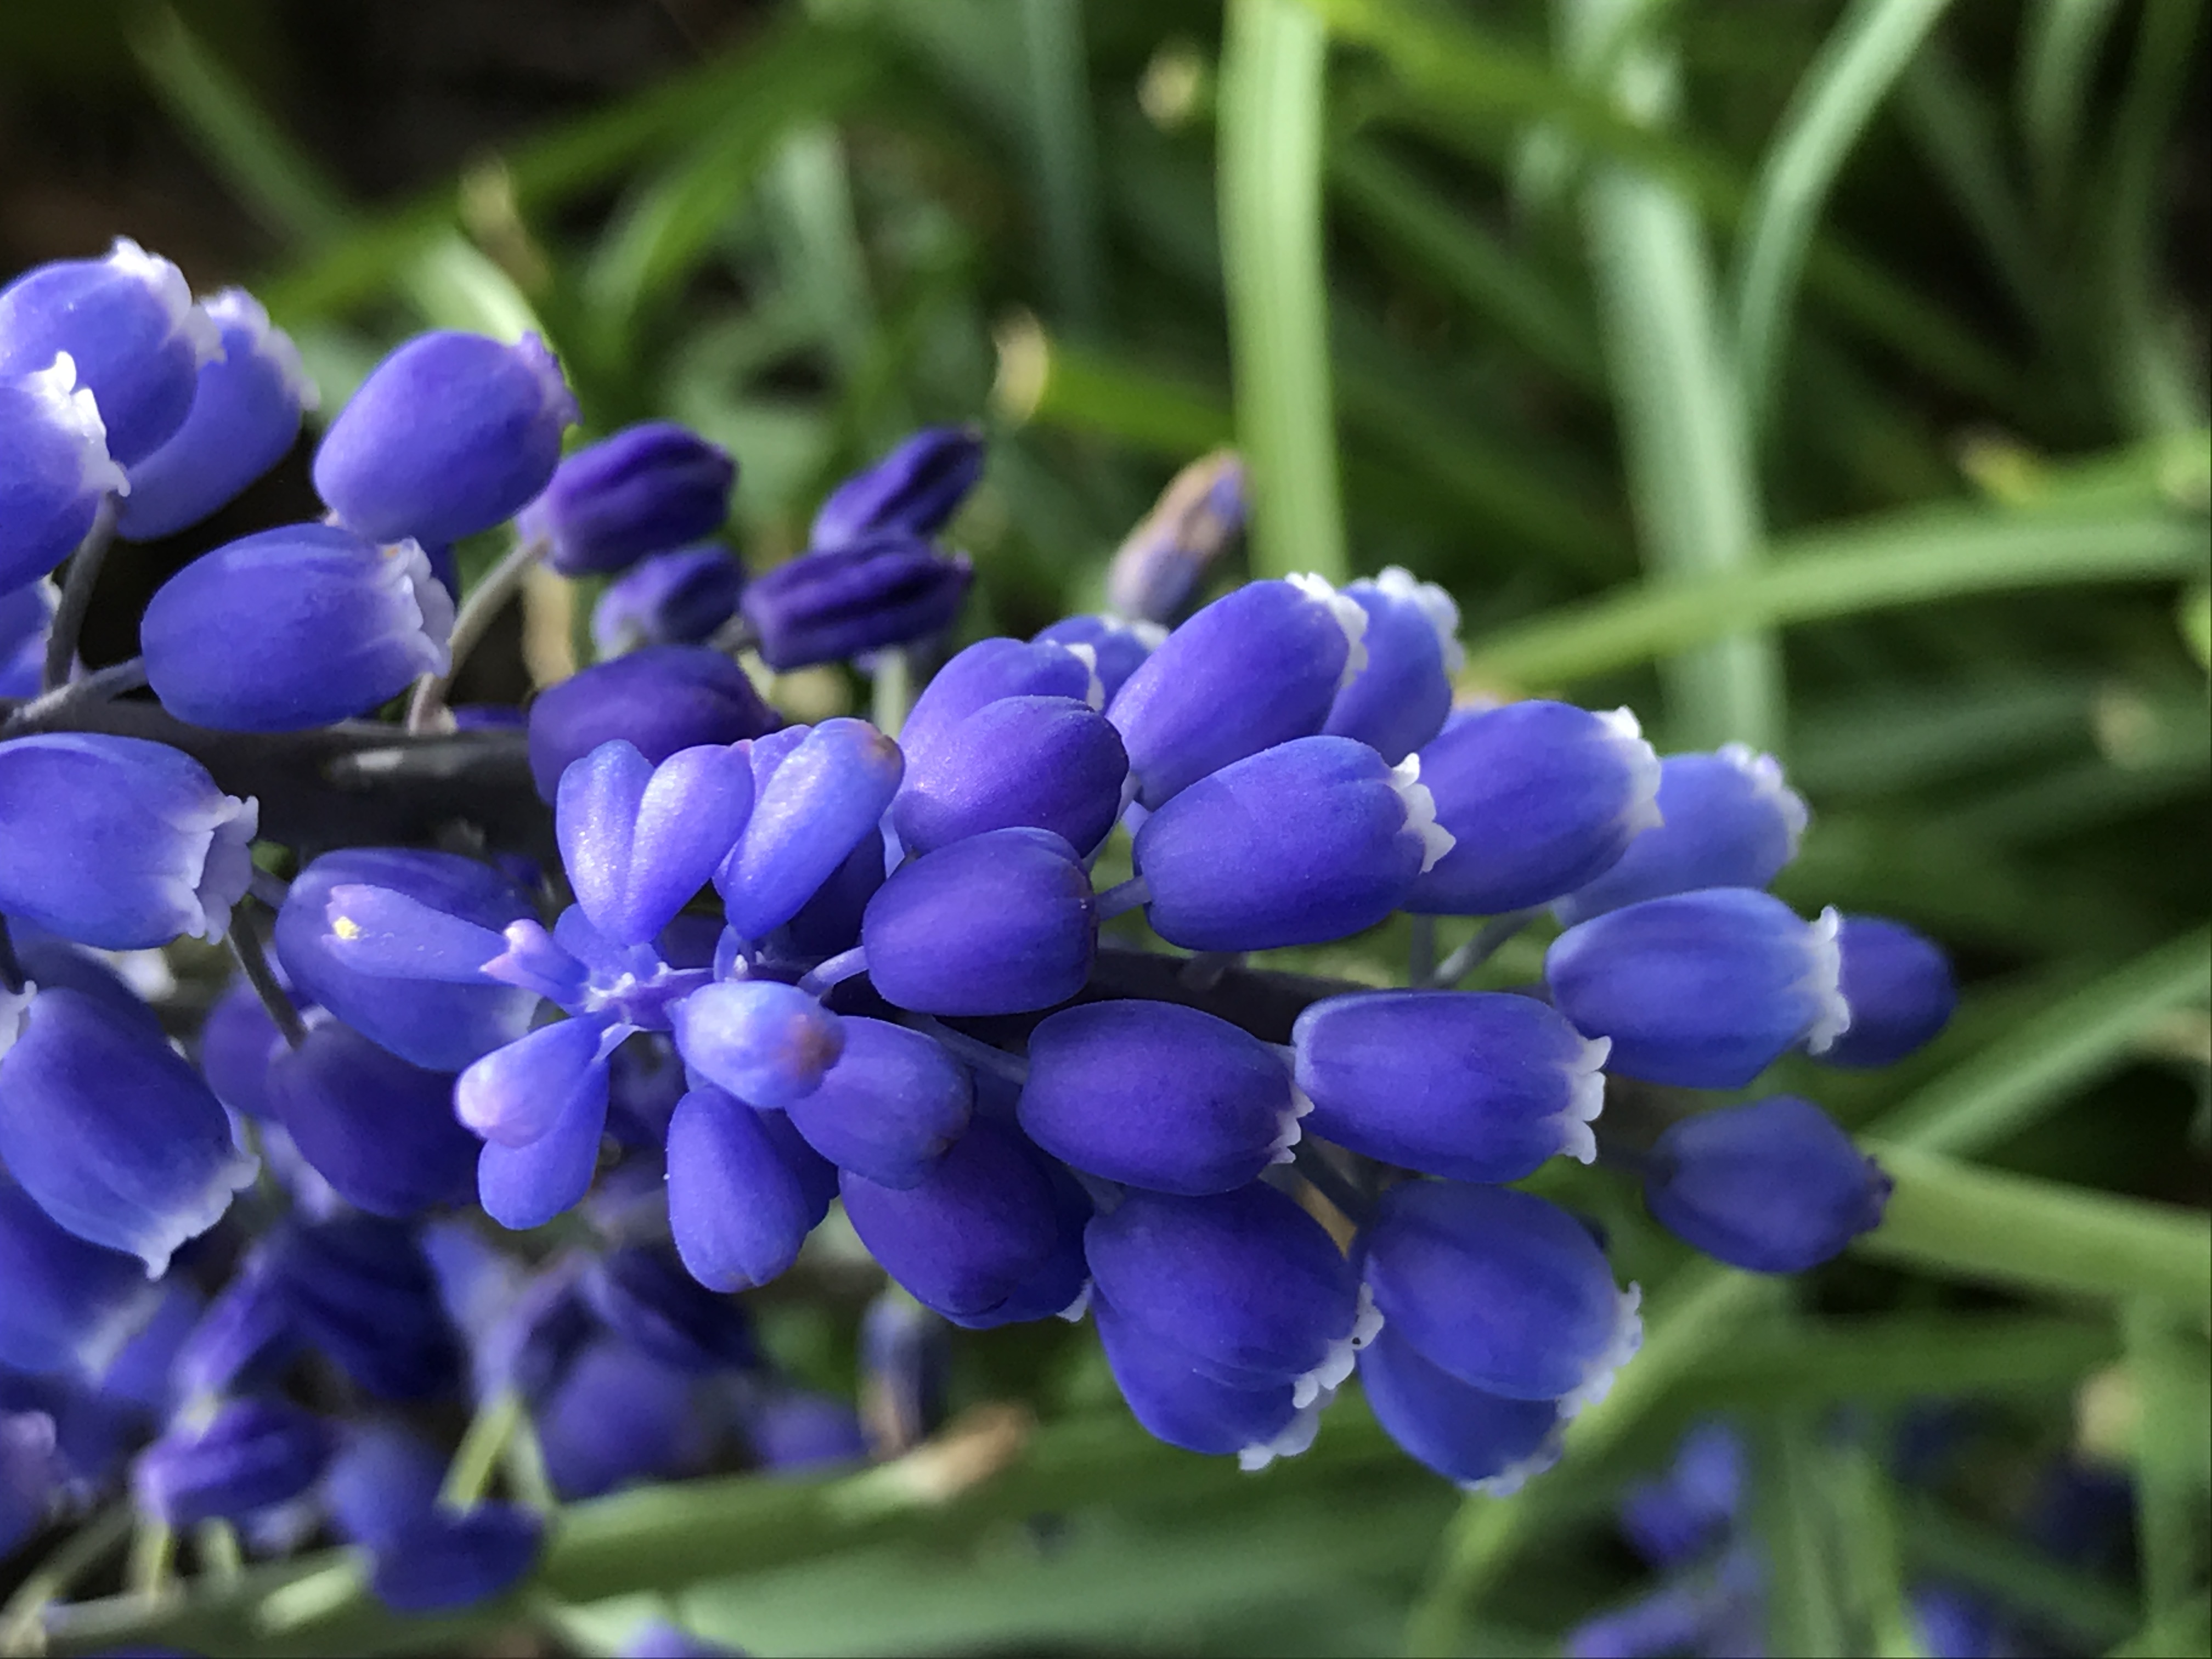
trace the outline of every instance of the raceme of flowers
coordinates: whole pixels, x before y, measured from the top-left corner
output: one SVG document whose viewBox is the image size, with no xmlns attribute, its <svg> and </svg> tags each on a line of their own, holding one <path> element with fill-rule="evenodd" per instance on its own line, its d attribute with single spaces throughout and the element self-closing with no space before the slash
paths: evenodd
<svg viewBox="0 0 2212 1659">
<path fill-rule="evenodd" d="M 1250 580 L 1184 614 L 1243 520 L 1243 471 L 1231 455 L 1196 463 L 1124 544 L 1109 586 L 1121 610 L 953 652 L 892 736 L 856 718 L 787 724 L 746 672 L 930 650 L 955 622 L 971 571 L 939 538 L 986 464 L 975 429 L 918 432 L 823 503 L 805 554 L 752 579 L 715 544 L 737 477 L 732 459 L 684 428 L 653 422 L 562 453 L 580 411 L 545 345 L 438 331 L 399 345 L 328 423 L 313 464 L 327 518 L 248 534 L 186 565 L 146 607 L 137 673 L 72 670 L 69 586 L 105 547 L 198 524 L 288 452 L 314 398 L 289 340 L 243 293 L 194 302 L 176 268 L 124 240 L 106 257 L 40 266 L 0 294 L 0 1548 L 119 1480 L 161 1522 L 230 1521 L 264 1551 L 325 1528 L 371 1551 L 377 1594 L 401 1610 L 465 1604 L 526 1572 L 539 1532 L 527 1509 L 439 1498 L 444 1457 L 394 1407 L 462 1396 L 526 1405 L 558 1498 L 705 1468 L 732 1438 L 771 1468 L 853 1456 L 866 1443 L 849 1407 L 796 1389 L 762 1360 L 738 1296 L 787 1272 L 834 1206 L 897 1287 L 863 1333 L 880 1449 L 926 1431 L 949 1328 L 1088 1316 L 1129 1408 L 1160 1439 L 1256 1468 L 1304 1449 L 1352 1376 L 1407 1453 L 1455 1481 L 1504 1493 L 1538 1472 L 1639 1345 L 1638 1301 L 1583 1219 L 1516 1186 L 1557 1155 L 1630 1167 L 1660 1224 L 1720 1261 L 1766 1273 L 1812 1267 L 1879 1222 L 1888 1183 L 1817 1105 L 1789 1095 L 1702 1109 L 1676 1094 L 1657 1133 L 1616 1135 L 1601 1113 L 1609 1079 L 1678 1091 L 1741 1091 L 1792 1050 L 1842 1066 L 1885 1066 L 1933 1036 L 1953 997 L 1941 953 L 1895 922 L 1796 912 L 1765 890 L 1795 854 L 1807 812 L 1772 760 L 1739 748 L 1658 757 L 1629 712 L 1455 701 L 1456 608 L 1414 576 Z M 429 743 L 523 757 L 552 834 L 535 848 L 464 833 L 392 846 L 265 834 L 283 802 L 241 799 L 186 749 L 217 733 L 228 757 L 367 717 L 412 689 L 386 753 Z M 1495 917 L 1492 943 L 1548 906 L 1564 925 L 1536 984 L 1512 993 L 1453 990 L 1468 960 L 1404 990 L 1352 987 L 1254 1015 L 1240 957 L 1354 936 L 1394 915 Z M 611 577 L 592 620 L 604 659 L 516 710 L 444 708 L 445 688 L 505 581 L 533 564 Z M 182 937 L 233 940 L 249 971 L 206 1015 L 186 1059 L 117 963 Z M 457 613 L 452 544 L 509 524 L 515 551 Z M 1135 910 L 1177 957 L 1100 942 L 1101 923 Z M 1102 890 L 1092 865 L 1121 835 L 1135 873 Z"/>
</svg>

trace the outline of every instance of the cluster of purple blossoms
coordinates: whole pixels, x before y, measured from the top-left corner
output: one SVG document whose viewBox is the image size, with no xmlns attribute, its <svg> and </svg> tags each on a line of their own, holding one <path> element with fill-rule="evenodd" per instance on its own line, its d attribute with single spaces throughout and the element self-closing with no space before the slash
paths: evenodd
<svg viewBox="0 0 2212 1659">
<path fill-rule="evenodd" d="M 978 431 L 921 431 L 823 502 L 805 553 L 750 580 L 718 546 L 736 465 L 680 426 L 637 425 L 562 455 L 577 407 L 544 344 L 433 332 L 393 350 L 325 429 L 312 468 L 328 517 L 244 537 L 186 565 L 146 608 L 138 671 L 72 674 L 73 622 L 107 536 L 155 537 L 205 519 L 290 447 L 312 397 L 289 342 L 243 294 L 194 303 L 174 268 L 123 242 L 109 258 L 42 266 L 0 293 L 0 635 L 16 700 L 0 713 L 0 1432 L 15 1535 L 119 1472 L 149 1517 L 234 1522 L 263 1548 L 325 1527 L 371 1551 L 379 1594 L 410 1610 L 479 1598 L 527 1571 L 538 1517 L 441 1489 L 442 1456 L 398 1410 L 447 1397 L 513 1404 L 531 1422 L 553 1501 L 708 1468 L 732 1442 L 771 1468 L 861 1453 L 853 1410 L 780 1379 L 752 1344 L 741 1293 L 786 1273 L 834 1210 L 904 1296 L 870 1322 L 872 1443 L 896 1449 L 928 1427 L 948 1329 L 1090 1316 L 1130 1409 L 1160 1439 L 1257 1468 L 1310 1443 L 1320 1413 L 1356 1374 L 1380 1422 L 1413 1457 L 1464 1485 L 1506 1492 L 1557 1456 L 1559 1432 L 1638 1349 L 1638 1304 L 1589 1224 L 1516 1184 L 1559 1155 L 1632 1168 L 1661 1224 L 1720 1261 L 1770 1273 L 1812 1267 L 1879 1221 L 1887 1182 L 1816 1105 L 1790 1095 L 1699 1109 L 1795 1051 L 1841 1066 L 1883 1066 L 1934 1036 L 1953 994 L 1941 953 L 1894 922 L 1798 914 L 1765 890 L 1794 855 L 1807 812 L 1771 760 L 1738 748 L 1659 758 L 1626 710 L 1455 703 L 1456 608 L 1411 574 L 1252 580 L 1190 609 L 1243 513 L 1235 458 L 1199 462 L 1124 546 L 1109 588 L 1121 611 L 966 645 L 937 668 L 895 735 L 855 718 L 787 724 L 756 689 L 773 670 L 929 650 L 954 622 L 971 572 L 940 538 L 985 465 Z M 1491 945 L 1548 909 L 1563 926 L 1531 987 L 1461 992 L 1471 951 L 1407 989 L 1375 989 L 1242 966 L 1246 953 L 1340 941 L 1394 917 L 1488 917 Z M 611 576 L 593 621 L 605 659 L 514 710 L 444 710 L 453 671 L 520 571 Z M 108 957 L 190 937 L 231 940 L 246 975 L 206 1012 L 188 1060 Z M 290 799 L 276 755 L 311 755 L 342 800 L 464 775 L 396 837 Z M 452 544 L 506 525 L 514 550 L 455 611 Z M 1610 1078 L 1647 1105 L 1619 1139 L 1601 1114 Z M 363 719 L 409 693 L 405 726 Z"/>
</svg>

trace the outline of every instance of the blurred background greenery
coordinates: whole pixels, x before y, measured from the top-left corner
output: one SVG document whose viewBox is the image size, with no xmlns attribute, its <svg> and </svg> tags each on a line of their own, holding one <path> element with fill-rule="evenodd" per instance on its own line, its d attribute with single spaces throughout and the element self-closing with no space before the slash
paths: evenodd
<svg viewBox="0 0 2212 1659">
<path fill-rule="evenodd" d="M 1308 1459 L 1256 1480 L 1148 1444 L 1119 1416 L 1088 1344 L 1011 1337 L 963 1348 L 963 1401 L 1024 1400 L 1045 1425 L 1006 1475 L 933 1493 L 594 1508 L 548 1576 L 538 1638 L 600 1650 L 652 1587 L 705 1630 L 759 1651 L 1540 1652 L 1575 1621 L 1649 1587 L 1607 1520 L 1622 1482 L 1657 1465 L 1683 1422 L 1724 1408 L 1753 1431 L 1773 1652 L 1917 1651 L 1904 1590 L 1942 1579 L 2032 1611 L 2057 1651 L 2204 1651 L 2208 1484 L 2208 902 L 2207 295 L 2212 219 L 2203 7 L 2195 0 L 187 0 L 174 6 L 0 3 L 0 271 L 135 235 L 207 288 L 244 281 L 300 342 L 331 409 L 392 341 L 425 325 L 547 333 L 599 431 L 653 414 L 689 422 L 741 457 L 736 538 L 757 565 L 792 553 L 826 483 L 918 422 L 981 419 L 993 435 L 989 477 L 955 529 L 980 570 L 967 631 L 1022 633 L 1097 600 L 1105 557 L 1177 465 L 1233 441 L 1255 472 L 1254 571 L 1413 569 L 1450 588 L 1465 614 L 1469 690 L 1632 704 L 1663 750 L 1742 738 L 1781 754 L 1816 816 L 1786 896 L 1900 915 L 1954 949 L 1967 992 L 1952 1030 L 1896 1072 L 1782 1075 L 1881 1140 L 1903 1176 L 1893 1225 L 1806 1282 L 1775 1286 L 1694 1266 L 1601 1178 L 1547 1182 L 1601 1218 L 1651 1299 L 1651 1344 L 1556 1473 L 1511 1503 L 1461 1498 L 1394 1454 L 1348 1400 Z M 2053 1560 L 2018 1534 L 2033 1472 L 2057 1458 L 2112 1468 L 2133 1479 L 2131 1534 L 2098 1571 Z M 130 653 L 137 592 L 236 527 L 310 510 L 299 458 L 215 526 L 116 561 L 88 656 Z M 1906 1401 L 1971 1401 L 1984 1449 L 1940 1488 L 1905 1490 L 1865 1450 Z M 849 1361 L 850 1329 L 793 1304 L 769 1313 L 787 1358 L 829 1378 Z M 1404 959 L 1389 930 L 1304 964 L 1379 981 Z M 269 1652 L 419 1639 L 343 1624 L 258 1639 Z M 858 689 L 820 678 L 787 690 L 828 709 Z M 519 638 L 477 672 L 520 674 Z M 1831 1433 L 1840 1405 L 1874 1439 Z"/>
</svg>

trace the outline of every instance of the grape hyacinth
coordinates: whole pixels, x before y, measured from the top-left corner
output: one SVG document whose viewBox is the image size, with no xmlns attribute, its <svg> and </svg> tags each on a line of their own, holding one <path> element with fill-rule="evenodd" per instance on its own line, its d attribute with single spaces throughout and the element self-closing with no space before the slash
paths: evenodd
<svg viewBox="0 0 2212 1659">
<path fill-rule="evenodd" d="M 1894 922 L 1801 915 L 1763 890 L 1793 857 L 1807 815 L 1771 760 L 1736 750 L 1659 758 L 1632 715 L 1541 701 L 1455 708 L 1455 602 L 1397 568 L 1339 589 L 1315 575 L 1248 581 L 1173 622 L 1243 518 L 1242 463 L 1208 457 L 1123 549 L 1107 616 L 964 644 L 919 691 L 898 738 L 859 718 L 788 720 L 760 695 L 773 672 L 905 647 L 951 628 L 972 572 L 935 540 L 985 468 L 975 428 L 924 431 L 831 493 L 800 556 L 752 579 L 698 540 L 726 520 L 736 463 L 696 433 L 654 422 L 558 459 L 577 408 L 549 347 L 445 331 L 400 344 L 327 427 L 313 468 L 331 520 L 242 536 L 170 577 L 143 616 L 145 699 L 121 678 L 0 707 L 0 1373 L 100 1404 L 107 1441 L 0 1393 L 0 1549 L 30 1534 L 63 1491 L 117 1494 L 155 1528 L 218 1523 L 252 1541 L 329 1530 L 359 1548 L 363 1591 L 398 1612 L 459 1609 L 526 1582 L 561 1504 L 745 1461 L 770 1475 L 837 1463 L 866 1445 L 849 1405 L 778 1370 L 743 1293 L 867 1267 L 869 1428 L 887 1455 L 936 1432 L 944 1365 L 973 1330 L 1033 1321 L 1056 1344 L 1091 1340 L 1137 1421 L 1164 1442 L 1258 1469 L 1311 1445 L 1333 1400 L 1359 1386 L 1387 1434 L 1448 1480 L 1501 1494 L 1538 1475 L 1640 1343 L 1639 1295 L 1577 1212 L 1509 1184 L 1559 1174 L 1554 1158 L 1632 1168 L 1664 1229 L 1727 1263 L 1800 1272 L 1878 1223 L 1887 1180 L 1810 1100 L 1708 1106 L 1796 1052 L 1846 1068 L 1888 1064 L 1934 1036 L 1954 1000 L 1941 952 Z M 0 464 L 0 653 L 40 645 L 54 610 L 41 581 L 127 488 L 129 537 L 204 518 L 281 455 L 313 398 L 289 344 L 243 294 L 192 307 L 173 269 L 127 243 L 0 289 L 0 422 L 32 434 Z M 535 699 L 436 726 L 377 716 L 410 684 L 450 674 L 475 638 L 431 565 L 456 538 L 497 529 L 560 574 L 623 570 L 594 624 L 606 656 Z M 1248 968 L 1243 953 L 1333 945 L 1402 918 L 1486 916 L 1500 939 L 1549 905 L 1565 922 L 1534 987 L 1462 991 L 1463 970 L 1394 988 Z M 98 957 L 190 936 L 229 943 L 243 977 L 148 994 Z"/>
</svg>

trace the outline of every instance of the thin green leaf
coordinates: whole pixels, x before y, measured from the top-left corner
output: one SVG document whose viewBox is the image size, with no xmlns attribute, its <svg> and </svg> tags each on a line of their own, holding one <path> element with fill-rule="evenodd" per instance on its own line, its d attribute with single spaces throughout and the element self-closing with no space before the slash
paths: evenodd
<svg viewBox="0 0 2212 1659">
<path fill-rule="evenodd" d="M 1831 1446 L 1826 1461 L 1832 1504 L 1837 1524 L 1832 1542 L 1838 1556 L 1840 1596 L 1844 1613 L 1869 1639 L 1866 1650 L 1878 1659 L 1923 1659 L 1923 1652 L 1907 1600 L 1897 1521 L 1898 1488 L 1872 1446 L 1861 1438 Z"/>
<path fill-rule="evenodd" d="M 993 400 L 1000 416 L 1017 424 L 1030 421 L 1094 433 L 1169 459 L 1184 460 L 1234 440 L 1234 422 L 1228 407 L 1212 389 L 1158 374 L 1098 351 L 1050 337 L 1032 318 L 1022 317 L 1001 327 L 997 339 L 1000 361 Z"/>
<path fill-rule="evenodd" d="M 1931 1152 L 1966 1155 L 1993 1148 L 2130 1058 L 2141 1033 L 2164 1012 L 2202 1000 L 2212 978 L 2212 930 L 2198 928 L 2145 955 L 2060 1002 L 1907 1099 L 1873 1126 L 1875 1133 Z"/>
<path fill-rule="evenodd" d="M 778 240 L 781 278 L 792 300 L 810 313 L 839 370 L 848 381 L 860 371 L 871 351 L 878 322 L 864 251 L 860 244 L 842 140 L 833 125 L 811 122 L 791 131 L 778 148 L 764 181 Z"/>
<path fill-rule="evenodd" d="M 2179 1617 L 2202 1587 L 2206 1507 L 2204 1446 L 2207 1431 L 2204 1331 L 2182 1327 L 2174 1310 L 2150 1301 L 2130 1304 L 2124 1312 L 2127 1373 L 2133 1388 L 2137 1413 L 2135 1466 L 2137 1537 L 2146 1618 L 2154 1622 Z"/>
<path fill-rule="evenodd" d="M 2110 1322 L 2041 1315 L 1972 1315 L 1948 1312 L 1939 1315 L 1905 1313 L 1847 1318 L 1804 1319 L 1740 1332 L 1698 1364 L 1696 1391 L 1700 1410 L 1730 1404 L 1757 1406 L 1901 1402 L 1917 1397 L 2016 1395 L 2031 1398 L 2067 1395 L 2084 1376 L 2119 1356 L 2120 1341 Z"/>
<path fill-rule="evenodd" d="M 2108 1659 L 2169 1659 L 2177 1655 L 2200 1655 L 2212 1650 L 2212 1592 L 2198 1592 L 2180 1608 L 2161 1619 L 2153 1620 L 2133 1635 L 2108 1650 Z"/>
<path fill-rule="evenodd" d="M 2083 119 L 2105 37 L 2118 7 L 2118 0 L 2030 0 L 2022 40 L 2016 97 L 2019 119 L 2046 223 L 2053 218 L 2068 191 L 2076 167 Z"/>
<path fill-rule="evenodd" d="M 1779 542 L 1769 563 L 1752 574 L 1668 587 L 1654 585 L 1559 611 L 1496 636 L 1479 648 L 1468 667 L 1470 683 L 1551 687 L 1638 665 L 1729 635 L 1748 625 L 1783 625 L 1870 612 L 1974 593 L 2093 583 L 2183 580 L 2203 567 L 2203 524 L 2179 514 L 2144 513 L 2090 522 L 1940 510 L 1917 511 Z"/>
<path fill-rule="evenodd" d="M 2212 1297 L 2212 1221 L 2197 1212 L 1967 1164 L 1913 1146 L 1870 1139 L 1862 1142 L 1896 1182 L 1882 1224 L 1853 1244 L 1856 1254 L 1937 1273 L 2044 1293 L 2124 1299 L 2148 1297 L 2203 1316 Z"/>
<path fill-rule="evenodd" d="M 1833 1539 L 1838 1524 L 1829 1505 L 1830 1485 L 1816 1420 L 1806 1411 L 1771 1412 L 1752 1424 L 1753 1478 L 1751 1520 L 1767 1569 L 1765 1604 L 1770 1651 L 1791 1656 L 1840 1656 L 1849 1651 L 1834 1571 Z"/>
<path fill-rule="evenodd" d="M 1856 0 L 1817 54 L 1795 94 L 1755 181 L 1741 234 L 1740 253 L 1733 290 L 1737 362 L 1747 420 L 1754 430 L 1765 425 L 1786 345 L 1786 333 L 1805 255 L 1830 190 L 1859 136 L 1948 3 L 1948 0 Z"/>
<path fill-rule="evenodd" d="M 1987 1592 L 2011 1612 L 2051 1625 L 2091 1644 L 2117 1638 L 2138 1626 L 2142 1617 L 2134 1595 L 1990 1528 L 1963 1519 L 1925 1497 L 1908 1499 L 1899 1505 L 1899 1526 L 1908 1562 L 1920 1574 L 1957 1581 Z"/>
<path fill-rule="evenodd" d="M 1030 163 L 1042 234 L 1046 286 L 1056 321 L 1077 334 L 1093 333 L 1104 315 L 1106 266 L 1101 245 L 1097 160 L 1082 0 L 1021 0 L 1019 31 L 1023 50 Z"/>
<path fill-rule="evenodd" d="M 1322 167 L 1327 37 L 1319 18 L 1295 0 L 1231 0 L 1227 22 L 1219 127 L 1221 223 L 1240 443 L 1249 470 L 1254 574 L 1272 576 L 1308 571 L 1338 583 L 1349 577 L 1338 481 L 1322 228 Z"/>
</svg>

